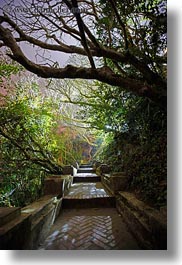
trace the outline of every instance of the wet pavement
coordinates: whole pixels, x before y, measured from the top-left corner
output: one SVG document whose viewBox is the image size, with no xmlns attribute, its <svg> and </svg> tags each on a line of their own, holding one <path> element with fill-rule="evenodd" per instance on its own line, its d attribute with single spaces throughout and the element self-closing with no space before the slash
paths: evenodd
<svg viewBox="0 0 182 265">
<path fill-rule="evenodd" d="M 80 199 L 104 197 L 108 197 L 111 196 L 104 188 L 102 184 L 99 182 L 95 182 L 97 183 L 77 183 L 73 184 L 69 192 L 64 198 L 78 198 Z"/>
<path fill-rule="evenodd" d="M 60 214 L 60 215 L 52 227 L 48 236 L 44 242 L 40 245 L 39 250 L 134 250 L 140 249 L 136 241 L 127 228 L 121 217 L 114 206 L 115 204 L 115 199 L 103 186 L 100 182 L 94 182 L 96 176 L 98 175 L 89 172 L 94 170 L 91 168 L 84 168 L 84 170 L 88 170 L 88 174 L 87 172 L 77 174 L 87 180 L 93 177 L 93 181 L 89 183 L 74 183 L 68 193 L 63 199 L 63 209 Z"/>
<path fill-rule="evenodd" d="M 126 226 L 117 212 L 115 208 L 111 208 L 101 209 L 93 208 L 95 209 L 84 209 L 64 210 L 58 218 L 51 230 L 48 237 L 40 247 L 39 250 L 135 250 L 140 249 L 136 241 L 133 237 L 128 231 Z"/>
</svg>

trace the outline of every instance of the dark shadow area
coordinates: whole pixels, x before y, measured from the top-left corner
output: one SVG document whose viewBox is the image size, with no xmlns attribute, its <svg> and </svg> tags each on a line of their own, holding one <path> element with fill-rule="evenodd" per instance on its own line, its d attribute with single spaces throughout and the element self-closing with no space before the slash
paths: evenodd
<svg viewBox="0 0 182 265">
<path fill-rule="evenodd" d="M 169 12 L 168 15 L 168 73 L 168 254 L 168 258 L 177 258 L 179 254 L 179 246 L 178 248 L 179 236 L 178 230 L 179 224 L 179 199 L 178 189 L 179 185 L 179 174 L 178 170 L 179 166 L 179 160 L 178 156 L 179 146 L 178 139 L 179 141 L 179 86 L 180 88 L 179 79 L 181 69 L 179 65 L 180 43 L 179 35 L 180 29 L 179 20 L 178 15 L 174 12 Z"/>
</svg>

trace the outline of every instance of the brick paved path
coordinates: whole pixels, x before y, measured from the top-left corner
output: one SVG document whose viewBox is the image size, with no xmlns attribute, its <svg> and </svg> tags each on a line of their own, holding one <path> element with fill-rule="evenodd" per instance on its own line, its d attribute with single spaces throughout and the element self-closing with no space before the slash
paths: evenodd
<svg viewBox="0 0 182 265">
<path fill-rule="evenodd" d="M 106 191 L 100 182 L 94 183 L 87 183 L 75 183 L 63 200 L 63 209 L 60 215 L 52 227 L 46 240 L 42 244 L 39 249 L 50 250 L 125 250 L 140 249 L 136 241 L 128 231 L 126 226 L 122 220 L 121 216 L 117 212 L 115 208 L 111 206 L 114 198 Z M 64 200 L 67 202 L 64 205 Z M 93 178 L 95 175 L 93 172 Z M 85 172 L 80 174 L 85 174 Z M 89 178 L 91 177 L 89 173 Z"/>
<path fill-rule="evenodd" d="M 40 248 L 40 249 L 53 250 L 125 250 L 131 249 L 129 250 L 139 249 L 136 241 L 128 231 L 126 226 L 114 208 L 108 208 L 102 209 L 98 208 L 92 209 L 84 209 L 64 210 L 59 217 L 53 226 L 48 237 Z"/>
</svg>

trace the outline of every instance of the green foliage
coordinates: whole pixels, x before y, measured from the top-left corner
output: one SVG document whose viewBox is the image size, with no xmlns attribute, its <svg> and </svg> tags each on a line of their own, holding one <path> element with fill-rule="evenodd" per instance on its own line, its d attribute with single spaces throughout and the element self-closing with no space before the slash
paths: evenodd
<svg viewBox="0 0 182 265">
<path fill-rule="evenodd" d="M 159 109 L 156 105 L 149 101 L 127 93 L 120 94 L 119 90 L 115 89 L 115 94 L 118 90 L 118 96 L 113 97 L 113 94 L 110 94 L 111 107 L 108 112 L 105 108 L 102 112 L 105 122 L 107 119 L 107 124 L 105 124 L 105 135 L 102 143 L 96 154 L 95 158 L 112 166 L 112 170 L 115 172 L 125 171 L 128 176 L 128 187 L 136 192 L 139 197 L 158 207 L 166 204 L 166 190 L 167 186 L 166 175 L 167 162 L 166 123 L 166 113 Z M 99 123 L 97 118 L 92 123 Z M 96 112 L 95 115 L 92 119 L 98 117 Z M 111 132 L 107 132 L 109 127 Z M 108 119 L 105 115 L 109 115 Z"/>
<path fill-rule="evenodd" d="M 12 74 L 16 74 L 18 73 L 20 69 L 18 68 L 21 68 L 16 65 L 10 64 L 8 64 L 4 62 L 0 62 L 0 83 L 2 82 L 2 78 L 7 78 Z"/>
<path fill-rule="evenodd" d="M 42 150 L 43 148 L 47 151 L 54 148 L 53 143 L 51 146 L 51 140 L 49 143 L 49 136 L 51 135 L 51 131 L 55 123 L 53 117 L 51 117 L 50 108 L 51 107 L 49 102 L 44 102 L 44 104 L 41 103 L 41 98 L 36 97 L 34 101 L 23 94 L 24 93 L 20 94 L 21 90 L 20 88 L 19 95 L 15 95 L 16 99 L 15 101 L 14 98 L 7 100 L 5 105 L 0 109 L 1 119 L 1 136 L 5 138 L 17 147 L 16 148 L 23 153 L 25 158 L 30 160 L 32 159 L 36 162 L 41 163 L 42 158 L 45 162 L 48 158 L 47 154 Z"/>
<path fill-rule="evenodd" d="M 167 38 L 166 34 L 167 30 L 167 16 L 166 1 L 160 0 L 152 1 L 154 0 L 143 1 L 139 0 L 117 1 L 110 1 L 100 0 L 99 2 L 101 10 L 99 18 L 96 22 L 97 36 L 104 46 L 110 49 L 114 49 L 124 55 L 127 55 L 127 62 L 117 62 L 111 59 L 105 59 L 104 64 L 112 69 L 116 73 L 121 75 L 125 78 L 131 78 L 135 84 L 135 80 L 144 81 L 144 84 L 154 84 L 155 76 L 160 76 L 158 80 L 160 84 L 167 79 L 166 68 L 166 46 Z M 155 74 L 152 77 L 148 79 L 147 74 L 142 74 L 142 68 L 147 70 L 148 66 Z M 156 88 L 162 99 L 165 93 L 158 84 Z M 137 60 L 139 60 L 140 67 L 136 70 L 135 64 L 137 64 Z M 163 106 L 167 105 L 166 104 L 165 100 L 161 100 Z M 131 63 L 135 56 L 135 63 Z M 113 9 L 113 5 L 115 5 L 116 10 Z M 112 95 L 110 100 L 113 100 Z M 117 99 L 115 104 L 118 104 Z M 143 63 L 147 65 L 142 66 Z M 121 92 L 122 87 L 119 88 Z"/>
<path fill-rule="evenodd" d="M 74 128 L 74 125 L 71 124 L 71 117 L 66 124 L 66 119 L 57 99 L 50 96 L 45 96 L 45 90 L 42 93 L 37 82 L 25 78 L 23 81 L 19 81 L 13 92 L 6 96 L 0 109 L 0 165 L 1 169 L 0 176 L 0 181 L 2 179 L 0 195 L 0 206 L 6 205 L 23 206 L 34 200 L 41 195 L 43 182 L 45 174 L 61 174 L 63 165 L 72 164 L 81 159 L 82 150 L 80 147 L 84 141 L 87 142 L 87 138 L 83 130 Z"/>
<path fill-rule="evenodd" d="M 128 176 L 128 188 L 137 193 L 139 197 L 158 207 L 166 204 L 166 192 L 167 188 L 166 179 L 167 174 L 166 170 L 167 166 L 166 149 L 167 149 L 166 138 L 166 112 L 151 101 L 132 94 L 128 92 L 124 92 L 120 87 L 114 87 L 101 83 L 95 82 L 87 85 L 87 90 L 82 90 L 78 89 L 78 93 L 80 92 L 79 100 L 74 101 L 73 96 L 70 101 L 77 104 L 81 101 L 81 109 L 79 115 L 91 128 L 95 128 L 97 132 L 97 138 L 96 143 L 98 147 L 95 153 L 94 159 L 109 164 L 114 172 L 125 171 Z M 83 93 L 86 93 L 85 98 Z"/>
<path fill-rule="evenodd" d="M 51 134 L 55 122 L 51 116 L 51 103 L 46 100 L 43 105 L 42 102 L 41 95 L 38 95 L 37 85 L 32 84 L 32 87 L 28 87 L 28 91 L 32 93 L 28 96 L 28 92 L 19 86 L 15 93 L 11 94 L 4 99 L 4 103 L 0 110 L 1 121 L 0 122 L 0 141 L 1 145 L 0 147 L 1 153 L 0 157 L 1 167 L 0 177 L 2 181 L 0 195 L 1 199 L 0 206 L 23 206 L 34 200 L 41 195 L 41 191 L 43 183 L 43 175 L 46 170 L 50 170 L 54 167 L 54 163 L 51 160 L 51 155 L 48 154 L 48 151 L 53 151 L 54 147 L 49 142 L 49 134 Z"/>
<path fill-rule="evenodd" d="M 161 206 L 166 204 L 167 196 L 167 186 L 166 173 L 167 163 L 166 152 L 167 154 L 166 145 L 166 135 L 154 137 L 150 143 L 146 143 L 141 146 L 137 148 L 131 153 L 129 157 L 124 156 L 124 168 L 130 177 L 131 181 L 131 187 L 141 195 L 144 199 L 149 201 L 157 206 Z"/>
<path fill-rule="evenodd" d="M 18 206 L 22 207 L 28 204 L 37 199 L 42 195 L 42 191 L 45 175 L 43 171 L 40 171 L 40 168 L 27 162 L 22 162 L 19 158 L 19 162 L 14 162 L 9 163 L 9 161 L 3 161 L 3 165 L 1 169 L 3 174 L 3 183 L 1 183 L 0 192 L 0 207 L 6 206 L 10 207 L 11 206 Z"/>
</svg>

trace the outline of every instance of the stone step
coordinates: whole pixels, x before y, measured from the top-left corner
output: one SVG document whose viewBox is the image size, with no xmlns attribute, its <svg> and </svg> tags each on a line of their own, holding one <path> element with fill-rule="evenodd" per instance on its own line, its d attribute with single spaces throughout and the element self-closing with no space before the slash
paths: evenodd
<svg viewBox="0 0 182 265">
<path fill-rule="evenodd" d="M 21 212 L 21 208 L 19 207 L 0 207 L 0 227 L 10 222 L 15 219 L 19 216 L 20 216 Z"/>
<path fill-rule="evenodd" d="M 99 176 L 84 176 L 86 177 L 82 176 L 75 176 L 73 180 L 73 183 L 78 183 L 85 182 L 83 183 L 88 182 L 100 182 L 101 181 L 101 177 Z"/>
<path fill-rule="evenodd" d="M 116 202 L 115 197 L 111 197 L 107 196 L 109 197 L 104 197 L 86 198 L 63 198 L 63 200 L 62 205 L 63 209 L 73 209 L 98 208 L 113 208 L 116 206 Z"/>
<path fill-rule="evenodd" d="M 91 168 L 93 166 L 90 164 L 83 164 L 78 167 L 80 168 Z"/>
<path fill-rule="evenodd" d="M 93 173 L 96 171 L 92 168 L 79 168 L 77 171 L 77 173 Z"/>
</svg>

